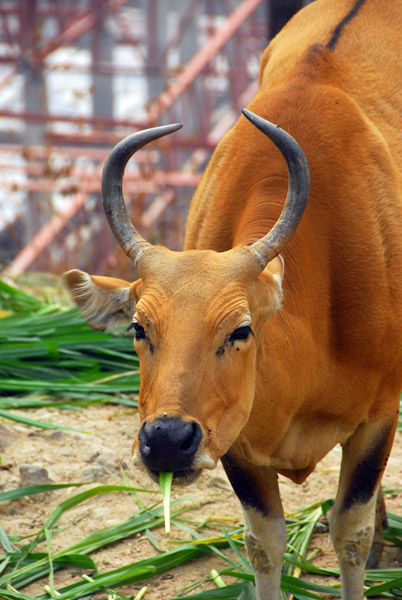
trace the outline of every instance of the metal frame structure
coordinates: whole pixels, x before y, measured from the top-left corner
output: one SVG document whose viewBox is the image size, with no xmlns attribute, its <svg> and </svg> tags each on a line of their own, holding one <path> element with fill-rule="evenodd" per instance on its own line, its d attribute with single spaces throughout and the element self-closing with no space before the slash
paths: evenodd
<svg viewBox="0 0 402 600">
<path fill-rule="evenodd" d="M 21 209 L 15 208 L 14 219 L 0 226 L 0 262 L 5 267 L 3 275 L 14 276 L 27 269 L 58 271 L 74 266 L 106 273 L 118 265 L 120 274 L 128 269 L 112 240 L 100 210 L 100 182 L 101 166 L 112 145 L 126 135 L 145 127 L 179 121 L 186 126 L 177 134 L 139 152 L 133 165 L 128 165 L 125 183 L 125 193 L 133 218 L 145 236 L 175 248 L 180 248 L 187 205 L 205 164 L 217 142 L 237 118 L 242 107 L 249 102 L 256 90 L 259 58 L 268 40 L 270 2 L 264 0 L 107 0 L 1 0 L 0 5 L 0 154 L 0 208 L 18 197 Z M 60 111 L 51 94 L 51 77 L 66 78 L 65 87 L 69 87 L 72 75 L 84 76 L 91 82 L 85 90 L 69 90 L 77 95 L 76 113 L 72 102 Z M 119 92 L 118 83 L 139 84 L 142 90 L 137 100 L 134 93 Z M 18 81 L 22 91 L 11 106 L 4 100 Z M 86 59 L 79 61 L 68 61 L 74 53 Z M 87 109 L 80 109 L 80 93 Z M 133 59 L 120 61 L 124 52 Z"/>
</svg>

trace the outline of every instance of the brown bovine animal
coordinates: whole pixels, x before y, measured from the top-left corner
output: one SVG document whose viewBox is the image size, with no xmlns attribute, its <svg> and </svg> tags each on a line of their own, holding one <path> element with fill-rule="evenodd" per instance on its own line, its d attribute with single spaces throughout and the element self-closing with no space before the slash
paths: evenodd
<svg viewBox="0 0 402 600">
<path fill-rule="evenodd" d="M 170 126 L 148 130 L 125 139 L 113 152 L 104 169 L 103 193 L 106 213 L 118 240 L 142 277 L 133 283 L 71 271 L 65 277 L 76 301 L 94 328 L 113 326 L 119 321 L 131 322 L 141 366 L 140 429 L 134 457 L 152 473 L 171 470 L 178 481 L 192 481 L 202 469 L 213 468 L 220 458 L 245 512 L 245 540 L 255 573 L 258 599 L 279 600 L 280 572 L 287 536 L 277 481 L 278 472 L 301 484 L 330 449 L 339 442 L 344 448 L 339 487 L 329 526 L 341 571 L 344 600 L 360 600 L 363 596 L 363 574 L 373 535 L 377 493 L 392 444 L 397 421 L 402 378 L 402 299 L 401 112 L 402 1 L 398 0 L 318 0 L 299 12 L 270 44 L 262 59 L 259 91 L 249 107 L 252 112 L 242 117 L 217 147 L 191 205 L 183 253 L 149 245 L 129 223 L 120 189 L 125 163 L 137 148 L 178 128 Z M 282 129 L 290 133 L 299 143 L 307 159 L 311 176 L 311 188 L 306 210 L 301 218 L 309 187 L 308 169 L 299 147 Z M 277 223 L 286 196 L 285 212 Z"/>
</svg>

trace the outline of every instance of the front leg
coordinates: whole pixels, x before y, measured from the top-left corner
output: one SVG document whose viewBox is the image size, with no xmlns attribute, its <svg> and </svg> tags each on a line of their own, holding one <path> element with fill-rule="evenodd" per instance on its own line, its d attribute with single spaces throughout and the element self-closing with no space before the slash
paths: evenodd
<svg viewBox="0 0 402 600">
<path fill-rule="evenodd" d="M 280 600 L 280 587 L 283 556 L 286 549 L 286 527 L 276 473 L 269 468 L 258 467 L 243 459 L 237 458 L 233 452 L 228 452 L 221 460 L 227 475 L 236 494 L 241 502 L 245 518 L 245 524 L 244 539 L 250 562 L 254 570 L 257 600 Z"/>
<path fill-rule="evenodd" d="M 372 543 L 375 523 L 376 501 L 378 490 L 392 444 L 396 424 L 386 423 L 362 424 L 344 446 L 338 492 L 330 520 L 330 530 L 332 541 L 338 557 L 342 584 L 342 600 L 359 600 L 363 599 L 364 577 L 365 567 Z"/>
</svg>

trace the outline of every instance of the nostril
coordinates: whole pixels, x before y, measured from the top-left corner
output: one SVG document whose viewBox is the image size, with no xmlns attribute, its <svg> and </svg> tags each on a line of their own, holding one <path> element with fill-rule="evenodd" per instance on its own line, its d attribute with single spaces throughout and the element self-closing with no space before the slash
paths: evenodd
<svg viewBox="0 0 402 600">
<path fill-rule="evenodd" d="M 191 429 L 187 433 L 185 438 L 180 445 L 180 450 L 186 453 L 192 451 L 198 447 L 199 442 L 197 434 L 197 429 L 198 425 L 195 423 L 190 423 Z"/>
<path fill-rule="evenodd" d="M 185 452 L 191 449 L 193 442 L 193 435 L 191 434 L 188 438 L 188 439 L 183 442 L 180 446 L 180 449 Z"/>
</svg>

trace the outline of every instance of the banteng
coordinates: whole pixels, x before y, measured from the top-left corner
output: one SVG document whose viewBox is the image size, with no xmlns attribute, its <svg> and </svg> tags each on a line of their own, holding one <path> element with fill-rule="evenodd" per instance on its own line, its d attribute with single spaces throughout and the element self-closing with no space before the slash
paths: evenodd
<svg viewBox="0 0 402 600">
<path fill-rule="evenodd" d="M 126 138 L 114 149 L 104 168 L 103 193 L 106 215 L 118 241 L 142 277 L 133 283 L 72 270 L 65 275 L 73 296 L 93 328 L 104 328 L 132 320 L 135 348 L 140 358 L 141 386 L 139 404 L 141 424 L 134 457 L 155 476 L 160 471 L 173 471 L 177 482 L 192 482 L 203 469 L 212 469 L 220 459 L 244 510 L 246 547 L 255 572 L 258 599 L 278 600 L 286 531 L 277 481 L 277 472 L 300 484 L 338 442 L 343 449 L 339 488 L 330 521 L 330 532 L 340 565 L 344 600 L 360 600 L 363 596 L 363 574 L 375 530 L 376 498 L 396 428 L 402 379 L 402 297 L 401 114 L 402 0 L 317 0 L 299 12 L 271 42 L 262 58 L 259 90 L 246 112 L 218 145 L 190 206 L 183 253 L 147 243 L 130 223 L 121 190 L 125 163 L 139 147 L 179 128 L 174 125 L 147 130 Z M 369 564 L 377 561 L 381 542 L 376 534 Z"/>
</svg>

